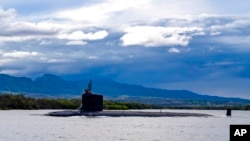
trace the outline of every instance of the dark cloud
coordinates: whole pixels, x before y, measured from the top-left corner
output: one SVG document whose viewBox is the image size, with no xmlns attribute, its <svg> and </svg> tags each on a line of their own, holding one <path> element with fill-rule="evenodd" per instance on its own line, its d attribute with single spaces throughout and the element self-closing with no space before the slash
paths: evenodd
<svg viewBox="0 0 250 141">
<path fill-rule="evenodd" d="M 137 1 L 138 6 L 129 0 L 127 5 L 120 1 L 100 1 L 100 3 L 86 1 L 82 2 L 78 1 L 74 4 L 67 6 L 67 0 L 63 0 L 56 6 L 43 2 L 26 1 L 21 3 L 11 0 L 8 2 L 0 2 L 4 7 L 0 9 L 0 72 L 20 76 L 29 76 L 33 78 L 45 73 L 50 73 L 78 80 L 78 76 L 91 78 L 100 77 L 106 77 L 120 82 L 174 89 L 188 89 L 204 93 L 214 93 L 217 95 L 227 95 L 233 96 L 233 93 L 227 94 L 229 91 L 236 92 L 237 88 L 236 84 L 244 83 L 240 97 L 246 97 L 246 91 L 250 89 L 246 89 L 245 83 L 249 81 L 250 73 L 249 60 L 250 42 L 249 33 L 250 17 L 245 15 L 193 14 L 202 11 L 210 12 L 209 7 L 201 7 L 207 4 L 200 2 L 194 11 L 188 7 L 191 3 L 178 1 L 178 2 L 171 1 L 173 7 L 166 10 L 165 6 L 168 6 L 165 1 Z M 33 8 L 23 9 L 28 2 Z M 83 15 L 82 11 L 92 12 Z M 172 17 L 173 13 L 177 15 Z M 217 86 L 221 88 L 214 88 Z"/>
</svg>

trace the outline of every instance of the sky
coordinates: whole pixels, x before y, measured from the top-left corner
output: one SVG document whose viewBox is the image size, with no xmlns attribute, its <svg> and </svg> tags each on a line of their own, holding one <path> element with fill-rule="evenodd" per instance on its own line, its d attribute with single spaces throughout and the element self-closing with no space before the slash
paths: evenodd
<svg viewBox="0 0 250 141">
<path fill-rule="evenodd" d="M 35 78 L 47 73 L 54 74 L 68 79 L 99 78 L 108 78 L 122 83 L 142 85 L 142 86 L 166 89 L 188 90 L 202 94 L 227 97 L 237 97 L 250 99 L 250 1 L 242 0 L 146 0 L 66 0 L 57 1 L 53 0 L 36 1 L 32 0 L 0 0 L 0 73 L 5 74 Z"/>
</svg>

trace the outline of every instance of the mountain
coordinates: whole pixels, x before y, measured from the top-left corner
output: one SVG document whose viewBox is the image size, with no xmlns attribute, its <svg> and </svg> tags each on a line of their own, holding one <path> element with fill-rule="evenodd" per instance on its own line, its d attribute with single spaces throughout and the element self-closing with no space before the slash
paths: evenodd
<svg viewBox="0 0 250 141">
<path fill-rule="evenodd" d="M 147 101 L 155 101 L 159 102 L 159 100 L 164 101 L 174 101 L 178 103 L 178 101 L 188 101 L 186 100 L 193 101 L 191 100 L 206 101 L 227 102 L 231 102 L 250 103 L 250 100 L 243 99 L 237 98 L 228 98 L 213 96 L 205 95 L 201 95 L 190 91 L 184 90 L 170 90 L 151 88 L 147 88 L 142 86 L 136 85 L 122 84 L 111 80 L 103 79 L 92 80 L 93 86 L 93 92 L 96 93 L 103 94 L 107 98 L 115 98 L 121 100 L 135 100 L 140 101 L 138 100 Z M 15 77 L 4 74 L 0 74 L 0 89 L 1 93 L 6 92 L 23 93 L 35 97 L 67 97 L 71 98 L 76 97 L 80 97 L 85 87 L 87 87 L 89 80 L 84 80 L 72 81 L 64 80 L 57 76 L 49 74 L 46 74 L 34 80 L 24 77 Z"/>
<path fill-rule="evenodd" d="M 3 74 L 0 74 L 0 91 L 4 92 L 8 92 L 23 93 L 31 95 L 38 95 L 46 97 L 46 96 L 59 97 L 69 97 L 73 96 L 80 95 L 83 89 L 85 83 L 88 84 L 85 81 L 82 85 L 81 81 L 67 81 L 60 78 L 54 75 L 48 74 L 46 74 L 34 80 L 34 81 L 29 78 L 23 77 L 15 77 Z"/>
</svg>

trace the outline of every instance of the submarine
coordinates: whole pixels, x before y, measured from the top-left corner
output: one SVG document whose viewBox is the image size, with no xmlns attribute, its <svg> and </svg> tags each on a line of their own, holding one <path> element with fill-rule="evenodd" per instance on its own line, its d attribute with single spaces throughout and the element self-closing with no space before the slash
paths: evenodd
<svg viewBox="0 0 250 141">
<path fill-rule="evenodd" d="M 81 105 L 78 109 L 79 110 L 82 112 L 98 112 L 103 111 L 103 95 L 95 94 L 91 92 L 92 88 L 92 82 L 91 80 L 88 84 L 88 87 L 86 88 L 84 93 L 82 94 Z"/>
<path fill-rule="evenodd" d="M 204 117 L 211 116 L 211 115 L 200 113 L 192 113 L 162 112 L 163 111 L 155 112 L 157 111 L 151 112 L 141 111 L 121 110 L 103 110 L 103 95 L 92 93 L 92 81 L 89 81 L 88 86 L 84 91 L 81 96 L 81 104 L 79 108 L 75 110 L 58 111 L 52 112 L 45 114 L 47 116 L 64 117 L 77 116 L 89 116 L 93 117 L 98 116 L 119 117 L 123 116 L 124 117 L 173 117 L 177 117 L 175 116 L 182 117 L 187 117 L 191 116 L 198 117 Z"/>
</svg>

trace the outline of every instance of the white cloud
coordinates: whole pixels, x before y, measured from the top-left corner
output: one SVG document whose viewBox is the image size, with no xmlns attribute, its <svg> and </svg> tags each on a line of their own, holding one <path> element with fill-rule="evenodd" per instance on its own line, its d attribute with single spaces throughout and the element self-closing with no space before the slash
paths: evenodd
<svg viewBox="0 0 250 141">
<path fill-rule="evenodd" d="M 0 70 L 0 74 L 4 74 L 15 75 L 19 73 L 19 70 L 9 69 L 3 69 L 5 70 Z"/>
<path fill-rule="evenodd" d="M 167 50 L 169 51 L 167 52 L 172 53 L 180 53 L 180 50 L 176 48 L 171 48 Z"/>
<path fill-rule="evenodd" d="M 192 37 L 192 34 L 198 33 L 202 31 L 203 30 L 202 28 L 194 27 L 170 27 L 150 26 L 136 26 L 134 27 L 130 27 L 125 29 L 126 34 L 121 37 L 122 44 L 123 46 L 138 45 L 142 45 L 147 47 L 162 46 L 187 46 Z"/>
<path fill-rule="evenodd" d="M 59 24 L 45 22 L 43 21 L 37 22 L 37 23 L 20 20 L 17 16 L 16 18 L 17 15 L 14 9 L 10 9 L 6 10 L 6 11 L 0 8 L 0 24 L 1 28 L 0 37 L 0 43 L 9 42 L 19 42 L 46 37 L 50 37 L 58 33 L 63 26 L 57 25 Z"/>
<path fill-rule="evenodd" d="M 14 59 L 8 58 L 1 58 L 0 61 L 0 66 L 6 66 L 14 61 Z"/>
<path fill-rule="evenodd" d="M 250 40 L 250 36 L 246 35 L 247 36 L 225 36 L 217 37 L 214 39 L 212 40 L 223 44 L 235 45 L 244 46 L 246 46 L 248 48 L 249 48 Z"/>
<path fill-rule="evenodd" d="M 0 21 L 5 20 L 4 18 L 14 18 L 16 13 L 16 10 L 12 8 L 5 11 L 6 10 L 3 10 L 0 6 Z"/>
<path fill-rule="evenodd" d="M 208 14 L 200 14 L 203 13 L 208 13 L 212 11 L 211 5 L 207 1 L 193 0 L 187 1 L 166 0 L 168 1 L 158 0 L 119 0 L 115 1 L 109 0 L 103 0 L 98 3 L 91 3 L 83 5 L 79 5 L 79 8 L 73 8 L 66 10 L 58 11 L 42 18 L 19 17 L 14 8 L 6 10 L 0 8 L 0 17 L 5 17 L 0 19 L 0 25 L 3 29 L 0 34 L 0 43 L 11 42 L 22 42 L 34 40 L 45 40 L 49 38 L 51 45 L 57 43 L 50 40 L 68 40 L 67 45 L 81 45 L 86 44 L 88 40 L 100 40 L 106 38 L 109 34 L 107 30 L 118 32 L 126 32 L 120 39 L 123 46 L 138 45 L 142 45 L 147 47 L 160 46 L 187 46 L 191 40 L 193 36 L 220 35 L 224 32 L 232 31 L 239 27 L 238 25 L 246 26 L 249 25 L 249 21 L 239 19 L 231 22 L 223 19 L 221 20 L 219 16 Z M 157 23 L 157 21 L 162 21 L 162 23 Z M 40 45 L 45 45 L 43 41 Z M 197 8 L 189 8 L 194 6 Z M 239 32 L 242 30 L 236 30 Z"/>
<path fill-rule="evenodd" d="M 88 43 L 80 40 L 73 40 L 75 41 L 70 41 L 65 44 L 68 45 L 86 45 Z"/>
<path fill-rule="evenodd" d="M 114 1 L 110 0 L 104 0 L 104 1 L 90 5 L 85 5 L 79 8 L 62 11 L 55 13 L 55 15 L 54 16 L 58 18 L 67 19 L 75 21 L 79 21 L 83 22 L 87 25 L 100 25 L 98 26 L 105 24 L 106 21 L 111 20 L 114 13 L 119 12 L 123 12 L 132 8 L 136 8 L 142 7 L 145 5 L 149 5 L 151 0 L 118 0 Z M 111 23 L 113 22 L 108 22 Z"/>
<path fill-rule="evenodd" d="M 24 18 L 17 17 L 18 15 L 15 10 L 16 9 L 11 9 L 5 10 L 0 7 L 0 25 L 1 29 L 0 36 L 0 43 L 2 44 L 8 42 L 23 42 L 31 40 L 52 39 L 56 39 L 81 40 L 100 40 L 105 38 L 108 34 L 109 33 L 105 30 L 95 31 L 97 32 L 84 33 L 84 28 L 83 24 L 76 23 L 73 21 L 61 21 L 53 20 L 52 16 L 51 19 L 44 20 L 42 19 L 36 18 L 36 23 L 31 20 L 30 22 L 28 17 Z M 45 42 L 39 42 L 43 44 L 40 45 L 44 45 Z"/>
<path fill-rule="evenodd" d="M 24 36 L 26 37 L 18 36 L 3 36 L 1 37 L 0 35 L 0 43 L 2 44 L 8 42 L 20 42 L 30 40 L 34 38 L 35 37 L 29 36 Z"/>
<path fill-rule="evenodd" d="M 7 52 L 2 54 L 3 57 L 18 58 L 25 58 L 31 56 L 37 56 L 38 54 L 38 52 L 34 52 L 22 51 L 15 51 L 11 52 Z"/>
<path fill-rule="evenodd" d="M 108 34 L 109 33 L 105 30 L 100 30 L 102 31 L 98 31 L 94 33 L 85 33 L 81 31 L 75 31 L 69 34 L 63 34 L 58 36 L 59 39 L 75 40 L 99 40 L 105 38 Z"/>
<path fill-rule="evenodd" d="M 39 63 L 40 62 L 51 64 L 59 64 L 57 63 L 61 64 L 59 63 L 65 64 L 66 63 L 70 63 L 75 62 L 73 60 L 62 58 L 55 58 L 49 57 L 51 58 L 44 57 L 40 57 L 39 59 Z"/>
<path fill-rule="evenodd" d="M 75 22 L 73 23 L 82 23 L 82 26 L 87 27 L 106 27 L 111 28 L 119 31 L 123 29 L 123 26 L 127 26 L 132 24 L 141 23 L 149 23 L 168 17 L 174 18 L 177 17 L 191 15 L 197 15 L 203 13 L 211 13 L 212 9 L 206 0 L 200 1 L 202 0 L 191 0 L 187 1 L 177 0 L 133 0 L 101 0 L 101 1 L 94 3 L 83 5 L 78 8 L 73 8 L 65 10 L 60 11 L 51 15 L 58 19 L 62 19 Z"/>
<path fill-rule="evenodd" d="M 91 33 L 85 33 L 81 31 L 75 31 L 71 33 L 67 34 L 62 34 L 58 36 L 59 39 L 70 40 L 65 44 L 68 45 L 85 45 L 87 44 L 86 40 L 100 40 L 105 38 L 108 34 L 109 33 L 105 30 L 100 30 L 102 31 L 93 32 L 95 33 L 89 32 Z M 83 41 L 84 40 L 86 41 Z"/>
<path fill-rule="evenodd" d="M 223 17 L 225 21 L 226 20 L 227 20 L 229 21 L 220 24 L 216 24 L 211 26 L 211 30 L 217 30 L 225 32 L 230 32 L 236 34 L 241 34 L 242 32 L 242 28 L 246 28 L 249 27 L 250 23 L 250 17 L 236 17 L 230 16 L 232 17 L 228 16 L 219 16 L 221 17 L 217 17 L 217 19 L 223 21 Z"/>
<path fill-rule="evenodd" d="M 59 2 L 49 0 L 41 1 L 27 0 L 23 1 L 11 0 L 6 1 L 0 1 L 0 5 L 8 9 L 0 8 L 0 43 L 1 47 L 0 54 L 0 73 L 16 74 L 21 75 L 45 73 L 64 74 L 68 74 L 81 73 L 97 69 L 99 70 L 114 69 L 114 73 L 120 71 L 114 78 L 116 79 L 122 76 L 128 77 L 122 80 L 135 79 L 127 76 L 132 76 L 131 70 L 140 70 L 140 76 L 146 76 L 153 71 L 149 70 L 163 71 L 152 77 L 158 80 L 157 76 L 167 72 L 163 69 L 169 68 L 170 70 L 183 69 L 186 65 L 186 59 L 192 59 L 188 63 L 188 67 L 192 66 L 199 67 L 186 72 L 189 76 L 194 76 L 198 79 L 203 79 L 196 70 L 199 68 L 200 73 L 208 74 L 204 67 L 200 68 L 199 63 L 213 58 L 215 67 L 211 66 L 214 72 L 213 77 L 221 76 L 228 77 L 220 73 L 219 66 L 226 69 L 238 69 L 229 63 L 234 62 L 233 58 L 243 52 L 227 49 L 233 47 L 237 48 L 242 46 L 249 51 L 250 37 L 249 2 L 239 2 L 235 0 L 230 1 L 226 0 L 118 0 L 79 0 L 73 1 L 64 0 Z M 239 62 L 244 61 L 246 65 L 241 69 L 237 70 L 242 77 L 249 77 L 249 72 L 247 68 L 249 57 L 241 56 Z M 185 53 L 176 59 L 174 55 L 166 55 L 166 51 L 173 53 L 179 53 L 186 50 L 178 46 L 188 46 Z M 182 76 L 183 72 L 176 72 L 181 75 L 171 75 L 173 81 L 186 80 Z M 153 61 L 147 67 L 147 69 L 140 68 L 142 62 Z M 66 45 L 84 45 L 88 48 L 76 48 L 66 47 Z M 142 46 L 148 47 L 167 46 L 167 48 L 150 49 L 139 48 Z M 124 46 L 140 46 L 133 48 L 121 48 L 117 47 L 119 43 Z M 207 50 L 211 46 L 215 49 L 204 55 Z M 217 52 L 227 50 L 223 53 L 231 53 L 230 56 Z M 149 81 L 145 78 L 141 77 L 140 82 Z M 169 63 L 163 63 L 165 59 L 170 59 Z M 215 56 L 209 57 L 213 53 L 217 54 Z M 179 60 L 181 65 L 175 65 Z M 237 77 L 233 73 L 227 74 Z M 96 43 L 95 40 L 103 40 Z M 171 60 L 175 60 L 173 65 Z M 198 58 L 204 61 L 197 60 Z"/>
</svg>

